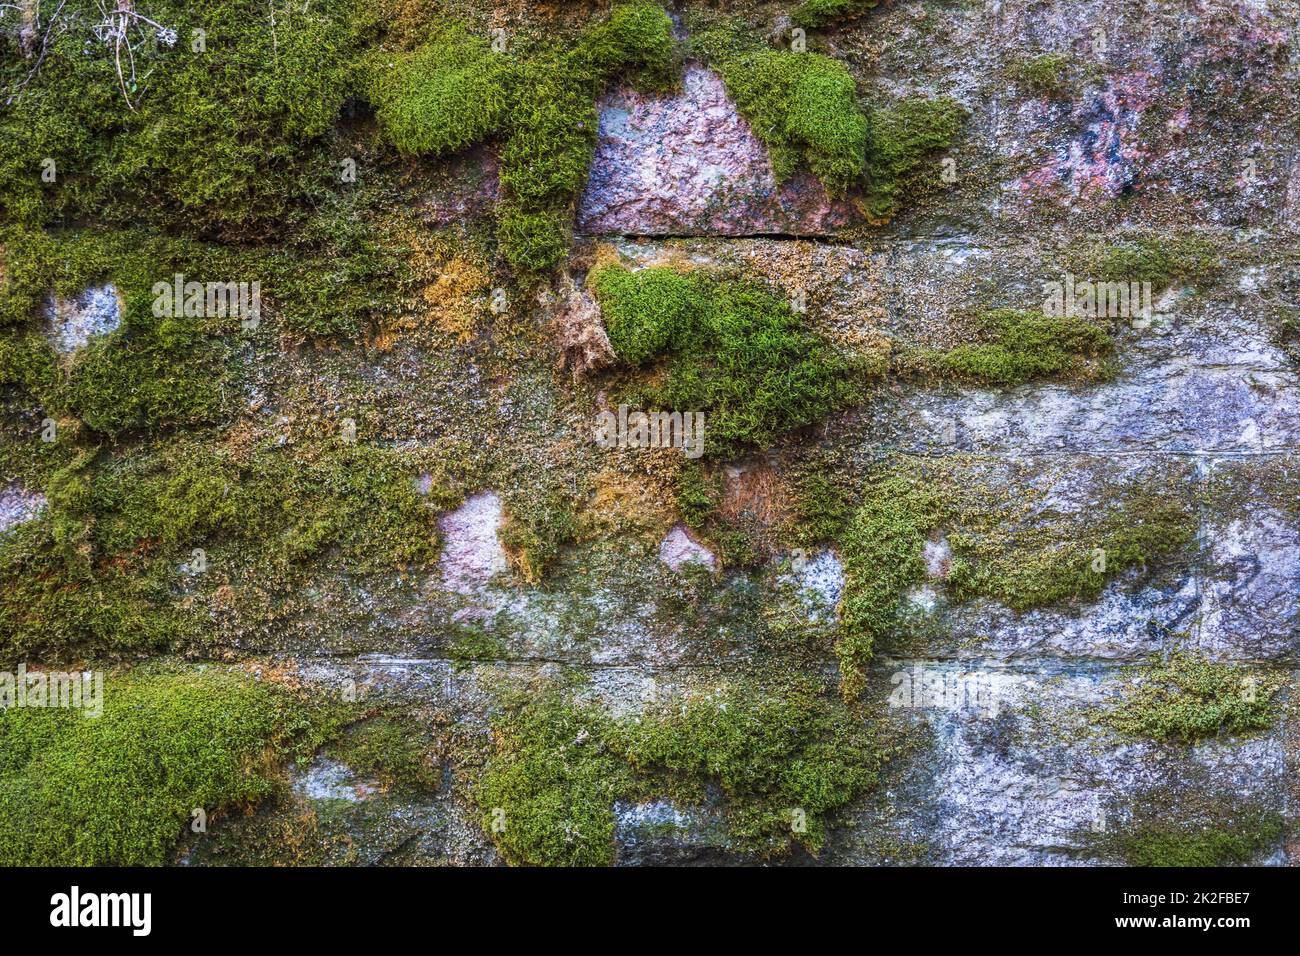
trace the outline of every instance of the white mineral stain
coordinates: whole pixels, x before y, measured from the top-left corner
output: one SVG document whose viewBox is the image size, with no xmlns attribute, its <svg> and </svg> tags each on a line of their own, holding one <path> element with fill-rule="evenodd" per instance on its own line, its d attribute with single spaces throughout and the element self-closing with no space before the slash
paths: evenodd
<svg viewBox="0 0 1300 956">
<path fill-rule="evenodd" d="M 498 536 L 503 514 L 501 501 L 495 493 L 488 491 L 471 496 L 457 509 L 443 516 L 438 522 L 444 538 L 440 566 L 444 584 L 448 589 L 462 593 L 474 591 L 485 585 L 492 576 L 508 569 L 507 558 Z"/>
</svg>

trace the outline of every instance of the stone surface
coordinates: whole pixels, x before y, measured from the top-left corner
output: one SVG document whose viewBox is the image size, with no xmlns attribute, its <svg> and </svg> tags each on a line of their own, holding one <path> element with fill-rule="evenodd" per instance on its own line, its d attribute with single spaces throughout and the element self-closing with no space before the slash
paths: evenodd
<svg viewBox="0 0 1300 956">
<path fill-rule="evenodd" d="M 88 288 L 73 299 L 52 296 L 46 303 L 45 316 L 48 333 L 56 349 L 62 354 L 71 354 L 89 342 L 92 338 L 108 334 L 119 326 L 121 321 L 121 302 L 116 290 L 111 284 Z"/>
<path fill-rule="evenodd" d="M 661 561 L 674 571 L 680 570 L 684 565 L 692 563 L 699 564 L 712 568 L 716 566 L 716 558 L 711 551 L 694 540 L 684 526 L 678 524 L 671 529 L 659 546 L 659 556 Z"/>
<path fill-rule="evenodd" d="M 578 205 L 577 230 L 584 234 L 677 235 L 830 234 L 854 220 L 850 204 L 830 199 L 817 180 L 803 173 L 778 187 L 764 148 L 726 94 L 721 78 L 700 66 L 687 67 L 681 94 L 649 95 L 627 90 L 615 91 L 600 102 L 599 137 L 588 184 Z"/>
<path fill-rule="evenodd" d="M 43 495 L 27 491 L 17 484 L 12 484 L 0 489 L 0 533 L 36 517 L 46 506 L 46 500 Z"/>
<path fill-rule="evenodd" d="M 457 510 L 442 517 L 438 522 L 444 538 L 440 564 L 443 582 L 448 589 L 461 593 L 472 592 L 483 587 L 494 575 L 505 571 L 508 565 L 506 555 L 498 537 L 503 515 L 500 499 L 491 491 L 470 496 Z"/>
</svg>

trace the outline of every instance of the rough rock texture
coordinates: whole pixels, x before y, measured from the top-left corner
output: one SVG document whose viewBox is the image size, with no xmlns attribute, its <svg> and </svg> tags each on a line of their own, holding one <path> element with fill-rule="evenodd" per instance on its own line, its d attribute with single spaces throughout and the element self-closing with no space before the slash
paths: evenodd
<svg viewBox="0 0 1300 956">
<path fill-rule="evenodd" d="M 721 79 L 708 69 L 693 65 L 686 70 L 681 94 L 652 96 L 620 89 L 600 103 L 599 138 L 588 184 L 578 204 L 577 230 L 585 234 L 678 235 L 828 234 L 854 220 L 852 205 L 829 198 L 818 181 L 804 172 L 778 187 L 764 148 L 727 95 Z"/>
<path fill-rule="evenodd" d="M 441 564 L 443 584 L 450 590 L 461 592 L 471 592 L 483 587 L 493 575 L 504 571 L 507 566 L 506 556 L 497 535 L 502 521 L 502 507 L 499 498 L 490 491 L 469 497 L 457 510 L 446 515 L 440 521 L 440 529 L 444 536 Z"/>
<path fill-rule="evenodd" d="M 618 89 L 602 100 L 598 151 L 577 214 L 576 281 L 596 246 L 634 267 L 669 261 L 806 293 L 808 326 L 844 348 L 948 348 L 969 340 L 969 315 L 994 308 L 1041 309 L 1044 283 L 1085 269 L 1076 249 L 1135 228 L 1165 239 L 1192 231 L 1222 255 L 1215 274 L 1158 288 L 1152 322 L 1113 321 L 1116 371 L 1107 381 L 984 387 L 897 378 L 869 392 L 863 402 L 771 450 L 775 459 L 799 443 L 837 448 L 862 470 L 893 452 L 957 461 L 993 493 L 1032 504 L 1034 518 L 1085 517 L 1105 510 L 1114 481 L 1147 481 L 1188 505 L 1195 540 L 1160 568 L 1132 568 L 1112 578 L 1093 600 L 1067 600 L 1019 613 L 986 597 L 959 603 L 947 597 L 954 543 L 940 531 L 922 546 L 927 578 L 909 592 L 904 624 L 878 642 L 863 697 L 884 712 L 882 735 L 912 744 L 884 770 L 880 785 L 848 806 L 813 863 L 1098 865 L 1123 861 L 1114 841 L 1153 811 L 1167 821 L 1207 826 L 1243 808 L 1280 816 L 1295 834 L 1300 752 L 1294 707 L 1300 632 L 1300 371 L 1278 317 L 1300 307 L 1300 51 L 1295 0 L 989 2 L 931 5 L 904 0 L 815 38 L 848 66 L 869 103 L 911 93 L 952 95 L 970 109 L 952 185 L 940 184 L 879 231 L 843 233 L 853 217 L 809 179 L 776 188 L 763 150 L 710 71 L 691 66 L 680 94 L 654 97 Z M 272 656 L 316 686 L 344 686 L 445 714 L 466 754 L 490 747 L 499 689 L 542 678 L 572 681 L 617 716 L 643 713 L 650 699 L 710 690 L 774 662 L 835 687 L 830 627 L 845 584 L 844 555 L 780 542 L 772 558 L 737 570 L 676 524 L 576 535 L 535 586 L 510 575 L 499 539 L 505 485 L 481 483 L 442 520 L 439 564 L 366 579 L 326 573 L 309 580 L 307 608 L 265 632 L 220 632 L 217 651 Z M 518 488 L 567 487 L 575 466 L 603 475 L 614 466 L 589 442 L 595 390 L 554 369 L 566 349 L 574 371 L 605 351 L 585 293 L 567 287 L 538 310 L 539 328 L 558 317 L 564 330 L 535 369 L 521 357 L 530 327 L 512 311 L 476 340 L 448 346 L 451 361 L 417 348 L 319 350 L 306 365 L 258 367 L 258 386 L 324 409 L 370 404 L 377 441 L 422 450 L 501 445 Z M 501 863 L 467 790 L 466 758 L 433 794 L 380 793 L 336 765 L 319 761 L 296 780 L 286 813 L 329 817 L 341 836 L 329 862 Z M 1120 736 L 1101 726 L 1097 714 L 1175 649 L 1276 674 L 1283 686 L 1274 723 L 1259 733 L 1187 743 Z M 737 862 L 712 794 L 696 807 L 658 798 L 615 805 L 613 861 L 622 864 Z M 433 224 L 477 217 L 495 191 L 495 168 L 477 151 L 437 167 L 448 182 L 421 205 Z M 1036 94 L 1015 79 L 1022 64 L 1051 51 L 1067 55 L 1060 93 Z M 821 658 L 790 660 L 780 627 L 791 621 L 821 641 Z M 31 516 L 40 502 L 12 486 L 0 492 L 0 525 Z M 186 860 L 221 863 L 220 836 L 247 824 L 222 820 Z M 1255 863 L 1290 864 L 1300 857 L 1294 834 L 1259 850 Z M 245 423 L 256 435 L 278 434 L 282 410 L 274 400 Z M 653 487 L 638 461 L 626 480 Z M 941 692 L 900 695 L 903 686 Z"/>
<path fill-rule="evenodd" d="M 36 517 L 46 507 L 46 500 L 42 494 L 29 492 L 16 484 L 0 488 L 0 532 L 4 532 L 17 525 Z"/>
<path fill-rule="evenodd" d="M 681 569 L 685 564 L 692 563 L 702 564 L 710 568 L 716 566 L 716 558 L 709 550 L 692 539 L 686 528 L 681 525 L 675 525 L 661 543 L 659 549 L 659 558 L 674 571 Z"/>
<path fill-rule="evenodd" d="M 86 344 L 94 337 L 107 334 L 117 328 L 121 321 L 121 303 L 117 292 L 111 284 L 87 289 L 72 300 L 51 296 L 46 305 L 45 314 L 48 332 L 57 350 L 64 354 L 71 354 Z"/>
</svg>

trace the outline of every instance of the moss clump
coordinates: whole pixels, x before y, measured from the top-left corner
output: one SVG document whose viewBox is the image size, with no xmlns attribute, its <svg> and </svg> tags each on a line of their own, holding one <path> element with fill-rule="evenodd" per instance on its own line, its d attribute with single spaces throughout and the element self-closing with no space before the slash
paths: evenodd
<svg viewBox="0 0 1300 956">
<path fill-rule="evenodd" d="M 642 366 L 658 358 L 666 363 L 664 382 L 645 390 L 645 409 L 704 412 L 706 454 L 726 458 L 751 445 L 765 447 L 783 433 L 815 422 L 852 401 L 857 394 L 852 365 L 806 329 L 787 303 L 756 287 L 658 267 L 631 272 L 616 265 L 594 269 L 588 280 L 602 308 L 610 340 L 618 356 L 630 364 Z"/>
<path fill-rule="evenodd" d="M 11 101 L 0 117 L 0 141 L 9 144 L 0 158 L 0 219 L 37 224 L 88 217 L 120 223 L 138 220 L 145 209 L 153 220 L 179 221 L 201 232 L 273 230 L 296 218 L 304 206 L 328 188 L 332 157 L 326 141 L 354 84 L 353 61 L 369 30 L 369 16 L 351 3 L 315 5 L 268 25 L 265 7 L 248 0 L 207 0 L 201 3 L 153 0 L 146 14 L 176 32 L 178 40 L 168 47 L 149 26 L 131 27 L 134 74 L 123 52 L 124 80 L 119 78 L 112 41 L 99 40 L 92 27 L 104 18 L 96 3 L 72 0 L 58 10 L 41 8 L 42 29 L 49 27 L 50 43 L 34 73 L 32 60 L 14 54 L 0 58 L 0 97 Z M 45 159 L 54 159 L 58 177 L 50 184 L 41 178 Z M 193 50 L 194 30 L 204 30 L 206 50 Z"/>
<path fill-rule="evenodd" d="M 1273 700 L 1282 682 L 1273 674 L 1260 675 L 1240 666 L 1215 662 L 1183 652 L 1176 652 L 1163 662 L 1157 659 L 1141 672 L 1141 677 L 1127 688 L 1120 703 L 1106 713 L 1104 721 L 1123 734 L 1189 743 L 1224 735 L 1236 736 L 1269 729 L 1278 718 Z"/>
<path fill-rule="evenodd" d="M 698 698 L 619 725 L 617 746 L 639 773 L 656 777 L 665 774 L 683 801 L 702 798 L 709 783 L 716 783 L 724 797 L 723 811 L 730 841 L 742 851 L 764 857 L 788 853 L 796 843 L 815 853 L 824 845 L 828 821 L 835 811 L 876 784 L 880 751 L 866 718 L 804 688 L 796 688 L 777 696 L 750 695 L 736 690 Z"/>
<path fill-rule="evenodd" d="M 1127 865 L 1139 867 L 1214 867 L 1250 864 L 1277 845 L 1284 835 L 1284 826 L 1277 814 L 1261 814 L 1234 827 L 1194 827 L 1163 822 L 1141 826 L 1121 836 L 1115 841 L 1117 851 Z"/>
<path fill-rule="evenodd" d="M 528 583 L 538 583 L 547 569 L 559 554 L 562 547 L 573 539 L 577 531 L 577 519 L 571 503 L 566 496 L 554 489 L 545 489 L 524 500 L 517 500 L 507 503 L 507 511 L 499 532 L 499 537 L 512 564 Z"/>
<path fill-rule="evenodd" d="M 666 13 L 655 3 L 638 0 L 614 6 L 608 21 L 589 27 L 574 45 L 542 49 L 519 67 L 508 115 L 509 136 L 501 153 L 501 182 L 504 194 L 498 236 L 505 256 L 515 267 L 534 272 L 553 268 L 567 252 L 573 202 L 585 183 L 597 132 L 596 96 L 615 77 L 624 75 L 644 86 L 657 87 L 668 83 L 673 62 L 672 24 Z"/>
<path fill-rule="evenodd" d="M 791 13 L 791 18 L 795 25 L 806 28 L 816 28 L 835 21 L 855 18 L 878 5 L 879 0 L 805 0 Z"/>
<path fill-rule="evenodd" d="M 912 97 L 901 100 L 891 106 L 874 108 L 868 118 L 867 159 L 865 171 L 866 184 L 862 201 L 863 210 L 871 222 L 882 223 L 893 217 L 909 194 L 921 192 L 938 179 L 936 165 L 936 175 L 924 178 L 922 171 L 925 161 L 935 153 L 951 146 L 964 123 L 966 110 L 952 99 Z"/>
<path fill-rule="evenodd" d="M 498 131 L 507 113 L 511 75 L 506 57 L 493 51 L 488 38 L 469 34 L 461 25 L 449 24 L 415 51 L 390 55 L 376 54 L 366 65 L 365 93 L 375 108 L 376 118 L 387 137 L 406 155 L 433 155 L 453 151 L 481 140 Z"/>
<path fill-rule="evenodd" d="M 905 590 L 925 576 L 923 549 L 926 536 L 944 514 L 944 498 L 919 475 L 891 474 L 865 492 L 865 499 L 840 540 L 840 554 L 844 565 L 845 585 L 840 607 L 840 626 L 835 647 L 840 663 L 842 693 L 853 698 L 863 689 L 866 664 L 870 661 L 877 641 L 898 626 L 900 601 Z"/>
<path fill-rule="evenodd" d="M 342 762 L 360 776 L 376 778 L 385 786 L 427 791 L 436 790 L 441 781 L 437 744 L 428 735 L 426 730 L 409 717 L 397 714 L 380 714 L 349 727 L 324 749 L 327 755 Z"/>
<path fill-rule="evenodd" d="M 512 701 L 494 723 L 494 749 L 474 792 L 486 828 L 511 863 L 552 865 L 609 865 L 614 853 L 614 802 L 665 795 L 683 805 L 702 804 L 713 785 L 721 790 L 729 838 L 738 851 L 765 857 L 786 854 L 798 843 L 815 852 L 822 845 L 831 814 L 874 784 L 881 754 L 863 718 L 804 688 L 768 693 L 731 689 L 633 718 L 615 718 L 593 705 L 576 705 L 556 691 Z"/>
<path fill-rule="evenodd" d="M 0 655 L 7 657 L 37 651 L 49 657 L 93 648 L 108 652 L 157 649 L 196 640 L 201 630 L 192 603 L 177 596 L 181 565 L 191 559 L 193 548 L 204 548 L 218 580 L 246 580 L 255 593 L 284 593 L 297 585 L 307 565 L 328 554 L 354 573 L 372 573 L 434 559 L 437 545 L 436 515 L 412 488 L 413 469 L 396 453 L 360 445 L 294 454 L 278 449 L 262 449 L 246 462 L 196 442 L 182 441 L 138 454 L 101 460 L 90 450 L 54 476 L 47 490 L 48 513 L 22 526 L 0 554 Z"/>
<path fill-rule="evenodd" d="M 188 268 L 180 263 L 214 263 L 223 258 L 206 247 L 129 230 L 59 234 L 13 229 L 3 235 L 7 259 L 22 265 L 4 277 L 0 306 L 0 335 L 4 382 L 21 386 L 53 418 L 76 418 L 100 434 L 118 436 L 214 422 L 229 412 L 230 344 L 220 333 L 239 326 L 236 318 L 210 322 L 201 318 L 155 316 L 153 284 Z M 93 340 L 68 359 L 60 359 L 37 331 L 35 311 L 51 294 L 67 297 L 106 280 L 114 285 L 121 301 L 121 325 L 112 333 Z M 215 274 L 233 278 L 241 274 L 218 266 Z"/>
<path fill-rule="evenodd" d="M 1149 282 L 1154 292 L 1158 292 L 1179 282 L 1196 283 L 1210 280 L 1222 270 L 1224 262 L 1221 250 L 1212 239 L 1192 234 L 1165 236 L 1137 233 L 1110 243 L 1100 243 L 1074 249 L 1070 255 L 1076 272 L 1102 282 Z"/>
<path fill-rule="evenodd" d="M 71 710 L 19 708 L 0 710 L 0 862 L 4 865 L 160 865 L 167 862 L 194 809 L 202 808 L 210 818 L 224 811 L 251 806 L 272 793 L 278 764 L 292 755 L 307 755 L 345 719 L 342 705 L 316 703 L 267 682 L 258 682 L 236 671 L 206 670 L 164 671 L 106 678 L 103 715 L 89 718 Z"/>
<path fill-rule="evenodd" d="M 606 20 L 591 25 L 572 41 L 542 44 L 520 59 L 493 51 L 486 38 L 471 36 L 460 26 L 448 26 L 414 52 L 374 55 L 367 61 L 366 89 L 384 133 L 406 155 L 427 155 L 448 152 L 500 133 L 505 139 L 500 154 L 499 246 L 508 262 L 529 273 L 550 270 L 568 254 L 574 200 L 585 183 L 597 133 L 596 97 L 618 76 L 641 87 L 664 87 L 670 82 L 675 58 L 671 20 L 662 8 L 649 0 L 633 0 L 615 5 Z"/>
<path fill-rule="evenodd" d="M 1072 93 L 1072 85 L 1069 78 L 1070 58 L 1064 53 L 1049 53 L 1014 64 L 1010 71 L 1011 78 L 1023 89 L 1033 95 L 1051 98 L 1066 98 Z"/>
<path fill-rule="evenodd" d="M 576 707 L 555 693 L 532 700 L 513 702 L 493 724 L 494 750 L 473 794 L 483 813 L 482 823 L 508 862 L 515 864 L 581 866 L 607 865 L 612 861 L 614 829 L 613 802 L 632 787 L 630 767 L 605 744 L 612 720 L 595 707 Z"/>
<path fill-rule="evenodd" d="M 978 333 L 985 341 L 975 344 L 964 344 L 942 353 L 924 353 L 915 366 L 925 373 L 981 384 L 1013 385 L 1036 379 L 1059 378 L 1088 381 L 1105 377 L 1111 370 L 1103 358 L 1113 350 L 1113 342 L 1105 331 L 1085 319 L 1074 317 L 1052 317 L 1032 312 L 1002 309 L 981 314 L 976 321 Z"/>
<path fill-rule="evenodd" d="M 951 552 L 946 578 L 934 581 L 955 601 L 989 597 L 1018 612 L 1067 600 L 1095 599 L 1109 580 L 1124 570 L 1168 559 L 1194 541 L 1197 523 L 1190 498 L 1135 484 L 1107 490 L 1115 504 L 1080 516 L 1064 516 L 1031 508 L 1024 503 L 1025 488 L 986 488 L 960 465 L 905 459 L 887 464 L 866 484 L 860 505 L 838 542 L 845 575 L 836 648 L 840 660 L 842 689 L 850 698 L 861 690 L 865 667 L 880 640 L 902 626 L 900 603 L 908 588 L 923 581 L 926 569 L 923 557 L 926 538 L 945 529 Z"/>
<path fill-rule="evenodd" d="M 1015 526 L 999 521 L 995 512 L 975 524 L 975 531 L 956 531 L 949 537 L 954 556 L 947 581 L 948 591 L 958 600 L 981 596 L 992 598 L 1018 612 L 1067 600 L 1091 600 L 1099 596 L 1107 581 L 1130 568 L 1143 568 L 1173 556 L 1194 542 L 1198 519 L 1188 497 L 1136 483 L 1113 490 L 1114 504 L 1078 522 L 1051 515 L 1036 515 L 1029 524 Z"/>
<path fill-rule="evenodd" d="M 866 164 L 867 119 L 858 103 L 855 83 L 843 64 L 821 54 L 770 50 L 736 23 L 719 18 L 706 24 L 693 41 L 693 49 L 718 71 L 737 107 L 769 150 L 771 165 L 779 183 L 788 179 L 800 165 L 807 165 L 832 192 L 841 193 L 861 177 Z"/>
</svg>

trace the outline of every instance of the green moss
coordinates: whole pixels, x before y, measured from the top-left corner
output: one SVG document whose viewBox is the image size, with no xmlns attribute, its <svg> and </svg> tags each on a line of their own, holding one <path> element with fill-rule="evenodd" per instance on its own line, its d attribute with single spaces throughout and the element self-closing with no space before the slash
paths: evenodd
<svg viewBox="0 0 1300 956">
<path fill-rule="evenodd" d="M 878 5 L 879 0 L 804 0 L 791 14 L 792 21 L 798 26 L 810 29 L 820 27 L 835 21 L 855 18 Z"/>
<path fill-rule="evenodd" d="M 1189 743 L 1224 735 L 1237 736 L 1269 729 L 1277 721 L 1278 713 L 1273 701 L 1282 681 L 1274 674 L 1259 674 L 1241 666 L 1215 662 L 1184 652 L 1175 652 L 1163 661 L 1157 659 L 1148 667 L 1142 669 L 1140 679 L 1126 688 L 1121 701 L 1104 715 L 1105 723 L 1124 734 Z"/>
<path fill-rule="evenodd" d="M 597 132 L 596 96 L 615 78 L 622 75 L 642 86 L 663 86 L 669 81 L 673 60 L 672 24 L 658 4 L 638 0 L 614 6 L 608 21 L 590 26 L 573 45 L 546 47 L 519 66 L 507 121 L 510 132 L 501 153 L 501 183 L 504 196 L 498 235 L 503 252 L 512 265 L 533 273 L 557 266 L 568 250 L 573 203 L 586 181 Z"/>
<path fill-rule="evenodd" d="M 1150 282 L 1155 293 L 1180 282 L 1195 284 L 1210 280 L 1222 270 L 1224 263 L 1222 252 L 1213 239 L 1188 233 L 1170 236 L 1145 233 L 1135 233 L 1108 243 L 1097 243 L 1076 247 L 1070 251 L 1070 258 L 1075 272 L 1101 282 Z"/>
<path fill-rule="evenodd" d="M 180 441 L 140 454 L 97 460 L 90 451 L 55 476 L 47 489 L 48 513 L 18 529 L 0 554 L 0 656 L 14 657 L 37 650 L 52 657 L 93 649 L 111 653 L 182 645 L 198 639 L 203 629 L 190 600 L 179 599 L 180 567 L 201 547 L 221 579 L 242 578 L 258 593 L 282 593 L 299 586 L 303 569 L 327 555 L 354 573 L 367 574 L 430 561 L 437 555 L 436 515 L 412 488 L 413 470 L 397 452 L 350 444 L 300 457 L 279 449 L 264 448 L 246 462 L 197 442 Z"/>
<path fill-rule="evenodd" d="M 0 387 L 17 386 L 43 401 L 55 400 L 61 377 L 54 351 L 38 333 L 28 330 L 16 329 L 0 337 Z"/>
<path fill-rule="evenodd" d="M 959 464 L 902 458 L 883 466 L 862 491 L 862 502 L 838 542 L 845 575 L 836 648 L 840 661 L 842 689 L 850 698 L 861 690 L 865 668 L 880 641 L 902 627 L 900 602 L 909 588 L 925 579 L 923 551 L 928 535 L 945 529 L 952 556 L 943 588 L 952 600 L 993 599 L 1018 612 L 1067 600 L 1096 599 L 1109 579 L 1128 569 L 1168 560 L 1194 542 L 1198 522 L 1190 497 L 1137 483 L 1105 488 L 1112 505 L 1079 515 L 1065 516 L 1035 508 L 1024 500 L 1028 492 L 1019 486 L 988 488 Z"/>
<path fill-rule="evenodd" d="M 925 576 L 923 549 L 926 536 L 943 515 L 943 498 L 919 475 L 895 474 L 885 478 L 866 492 L 864 503 L 857 511 L 840 541 L 840 555 L 844 567 L 845 585 L 840 607 L 840 627 L 835 647 L 840 663 L 842 693 L 851 698 L 861 692 L 865 679 L 865 667 L 872 657 L 877 641 L 892 631 L 899 622 L 899 604 L 905 590 Z"/>
<path fill-rule="evenodd" d="M 815 454 L 792 470 L 791 476 L 795 489 L 795 503 L 797 510 L 797 533 L 803 546 L 808 547 L 835 540 L 844 532 L 853 513 L 853 497 L 843 477 L 837 473 L 832 462 L 825 455 Z"/>
<path fill-rule="evenodd" d="M 613 802 L 631 787 L 630 767 L 604 744 L 611 725 L 610 718 L 595 707 L 576 707 L 558 695 L 550 694 L 531 700 L 513 701 L 493 723 L 494 750 L 473 794 L 482 812 L 482 823 L 508 862 L 515 864 L 585 866 L 609 865 L 614 846 Z"/>
<path fill-rule="evenodd" d="M 767 447 L 777 435 L 815 422 L 852 401 L 857 394 L 852 364 L 808 331 L 786 302 L 755 286 L 657 267 L 630 272 L 616 265 L 594 269 L 588 280 L 601 304 L 610 340 L 619 356 L 630 364 L 644 365 L 656 358 L 665 360 L 667 374 L 662 384 L 645 389 L 644 408 L 705 413 L 705 454 L 726 458 L 749 446 Z"/>
<path fill-rule="evenodd" d="M 681 794 L 701 796 L 708 785 L 715 784 L 723 793 L 723 812 L 732 846 L 760 857 L 784 855 L 797 843 L 815 854 L 823 846 L 829 820 L 838 809 L 876 784 L 880 756 L 874 733 L 863 717 L 806 689 L 795 688 L 777 696 L 743 693 L 738 689 L 692 699 L 619 725 L 616 746 L 639 772 L 654 777 L 666 774 Z"/>
<path fill-rule="evenodd" d="M 414 52 L 371 56 L 367 70 L 367 92 L 387 137 L 406 155 L 430 155 L 457 149 L 501 132 L 505 140 L 500 153 L 501 203 L 498 236 L 501 250 L 512 266 L 531 273 L 553 269 L 568 252 L 574 199 L 585 184 L 596 137 L 597 119 L 595 99 L 615 77 L 642 87 L 667 85 L 675 62 L 671 20 L 659 5 L 643 0 L 615 4 L 606 20 L 591 25 L 572 41 L 543 44 L 521 59 L 494 52 L 486 38 L 471 36 L 460 26 L 449 26 Z"/>
<path fill-rule="evenodd" d="M 1051 98 L 1066 98 L 1072 93 L 1072 86 L 1069 76 L 1070 58 L 1064 53 L 1049 53 L 1027 60 L 1017 62 L 1009 70 L 1011 78 L 1023 89 L 1033 95 Z"/>
<path fill-rule="evenodd" d="M 375 108 L 376 118 L 387 137 L 406 155 L 434 155 L 459 149 L 488 137 L 501 127 L 507 115 L 511 74 L 507 57 L 493 51 L 488 37 L 471 35 L 460 25 L 451 23 L 413 52 L 375 55 L 366 63 L 364 92 Z"/>
<path fill-rule="evenodd" d="M 867 119 L 859 105 L 854 81 L 842 64 L 822 54 L 771 50 L 751 40 L 742 32 L 723 24 L 703 33 L 695 42 L 695 48 L 708 57 L 740 110 L 769 151 L 772 167 L 779 183 L 788 179 L 800 165 L 806 165 L 833 192 L 842 193 L 861 176 L 866 165 Z"/>
<path fill-rule="evenodd" d="M 409 717 L 397 714 L 381 714 L 348 727 L 338 738 L 327 745 L 324 752 L 329 756 L 342 762 L 360 776 L 377 779 L 385 786 L 427 791 L 436 790 L 442 781 L 436 744 L 424 728 Z"/>
<path fill-rule="evenodd" d="M 179 41 L 170 47 L 154 41 L 152 28 L 133 29 L 135 80 L 123 85 L 116 69 L 113 44 L 97 40 L 91 28 L 103 15 L 89 0 L 72 0 L 58 10 L 63 29 L 50 29 L 51 44 L 29 81 L 32 63 L 19 55 L 0 59 L 0 91 L 14 102 L 0 116 L 0 140 L 13 145 L 0 158 L 0 218 L 37 224 L 94 215 L 101 221 L 130 222 L 149 209 L 152 218 L 178 220 L 201 231 L 278 228 L 328 187 L 331 161 L 325 141 L 353 84 L 353 60 L 369 27 L 368 15 L 350 3 L 315 6 L 269 25 L 265 8 L 249 0 L 206 0 L 196 3 L 155 0 L 148 9 L 149 17 L 177 31 Z M 41 180 L 44 159 L 54 159 L 58 174 L 54 184 Z M 191 44 L 198 29 L 205 31 L 206 52 L 195 52 Z"/>
<path fill-rule="evenodd" d="M 1196 827 L 1167 822 L 1144 825 L 1124 834 L 1115 841 L 1117 851 L 1127 865 L 1141 867 L 1215 867 L 1251 864 L 1278 844 L 1285 834 L 1281 819 L 1275 814 L 1264 814 L 1242 822 L 1236 827 Z"/>
<path fill-rule="evenodd" d="M 454 638 L 447 648 L 448 655 L 456 664 L 458 669 L 467 667 L 477 661 L 501 660 L 506 654 L 506 649 L 502 640 L 478 622 L 470 622 L 457 627 Z"/>
<path fill-rule="evenodd" d="M 1061 378 L 1087 381 L 1106 377 L 1112 371 L 1104 359 L 1113 349 L 1113 341 L 1102 329 L 1085 319 L 1073 317 L 1053 317 L 1031 312 L 1003 309 L 980 314 L 977 321 L 978 333 L 986 340 L 980 343 L 960 345 L 946 352 L 923 354 L 916 365 L 925 374 L 950 377 L 979 384 L 1012 385 L 1040 379 Z"/>
<path fill-rule="evenodd" d="M 735 850 L 763 857 L 783 855 L 798 843 L 815 852 L 821 847 L 833 812 L 875 784 L 881 753 L 863 718 L 806 689 L 790 689 L 773 694 L 735 688 L 651 712 L 639 718 L 614 718 L 594 705 L 576 705 L 555 691 L 513 700 L 494 723 L 494 750 L 474 793 L 486 828 L 511 863 L 552 865 L 608 865 L 614 852 L 613 802 L 665 795 L 685 806 L 701 803 L 714 785 L 721 791 L 728 835 Z"/>
<path fill-rule="evenodd" d="M 891 219 L 909 195 L 921 192 L 939 178 L 937 163 L 931 176 L 922 176 L 926 161 L 939 151 L 949 148 L 955 140 L 966 118 L 966 111 L 959 103 L 947 98 L 909 97 L 890 106 L 875 108 L 869 113 L 863 208 L 869 220 L 878 223 Z"/>
<path fill-rule="evenodd" d="M 948 591 L 958 600 L 987 596 L 1017 611 L 1069 600 L 1091 600 L 1099 596 L 1107 581 L 1128 569 L 1148 567 L 1176 555 L 1193 543 L 1199 524 L 1191 501 L 1183 494 L 1136 482 L 1112 490 L 1113 504 L 1075 522 L 1050 514 L 1034 516 L 1028 523 L 989 528 L 998 518 L 990 517 L 975 533 L 956 531 L 949 540 L 954 556 L 947 581 Z"/>
<path fill-rule="evenodd" d="M 104 684 L 104 714 L 88 718 L 73 710 L 16 708 L 0 711 L 0 862 L 4 865 L 159 865 L 167 862 L 195 807 L 204 809 L 209 819 L 222 812 L 253 805 L 271 794 L 278 763 L 296 753 L 303 756 L 336 730 L 344 716 L 342 706 L 316 703 L 237 672 L 209 669 L 108 676 Z"/>
<path fill-rule="evenodd" d="M 559 554 L 562 547 L 573 539 L 577 530 L 576 517 L 571 503 L 567 497 L 556 489 L 543 488 L 526 496 L 513 497 L 506 502 L 506 514 L 499 531 L 499 537 L 512 562 L 526 581 L 536 584 Z"/>
</svg>

